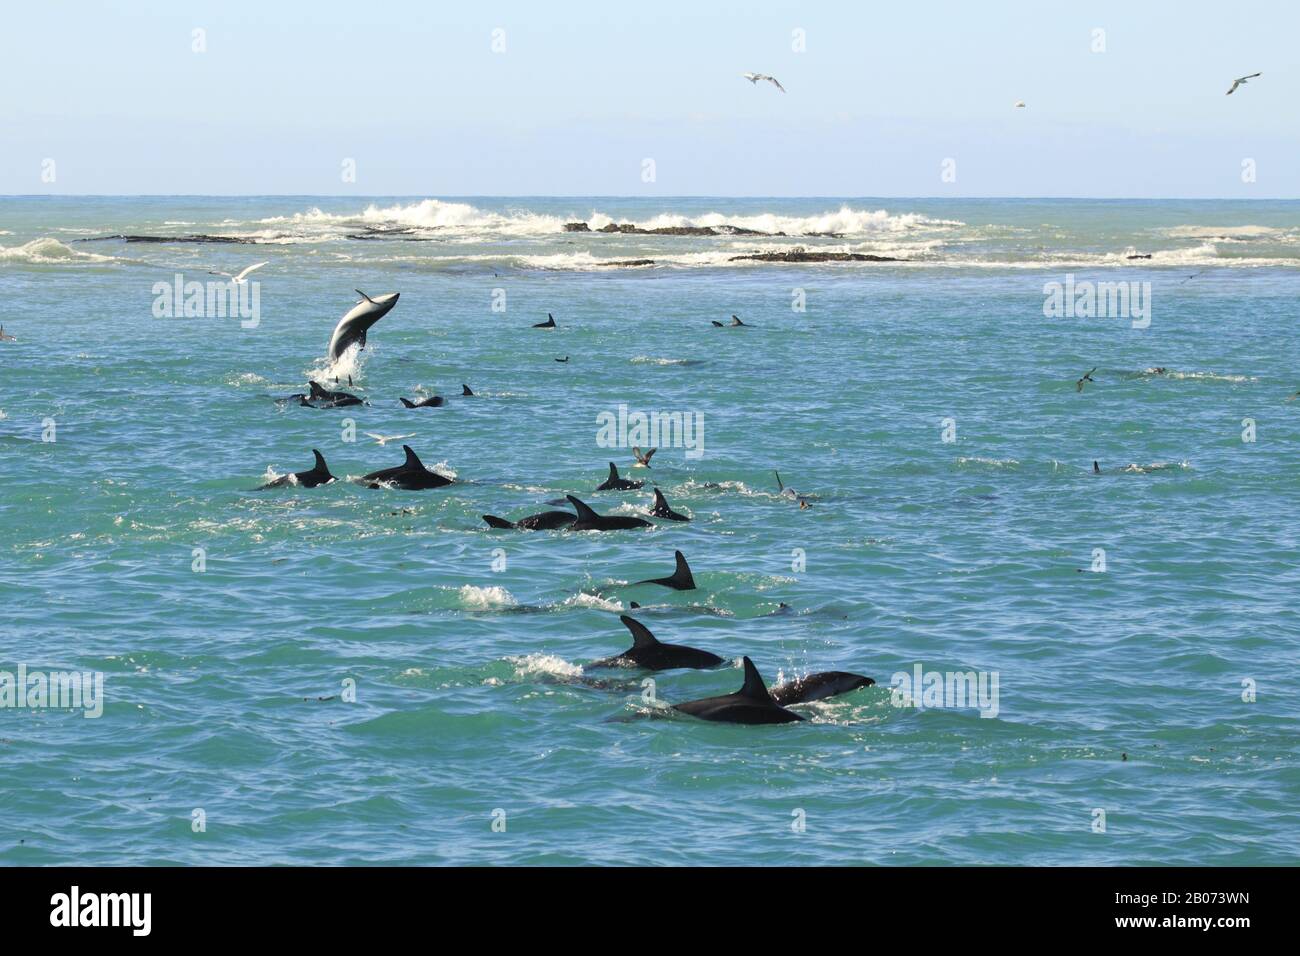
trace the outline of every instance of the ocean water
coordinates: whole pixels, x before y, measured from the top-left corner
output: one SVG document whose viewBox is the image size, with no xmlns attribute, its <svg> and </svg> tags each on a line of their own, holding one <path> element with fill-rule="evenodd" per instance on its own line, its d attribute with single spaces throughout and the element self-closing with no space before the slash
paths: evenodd
<svg viewBox="0 0 1300 956">
<path fill-rule="evenodd" d="M 0 198 L 0 324 L 17 339 L 0 347 L 0 670 L 102 672 L 103 712 L 14 704 L 0 709 L 0 861 L 9 864 L 1293 864 L 1300 860 L 1300 670 L 1300 400 L 1300 203 L 703 199 L 176 198 Z M 873 676 L 877 686 L 798 708 L 806 723 L 758 727 L 708 723 L 668 713 L 667 704 L 738 689 L 745 654 L 769 681 L 832 668 Z M 694 519 L 610 534 L 490 531 L 480 515 L 524 516 L 574 492 L 603 512 L 644 514 L 650 490 L 593 493 L 612 460 Z M 155 317 L 156 284 L 261 262 L 257 327 L 229 317 Z M 641 673 L 583 669 L 631 643 L 618 618 L 632 600 L 659 639 L 709 649 L 730 662 L 722 670 L 661 672 L 647 701 Z M 599 438 L 600 416 L 620 408 L 700 416 L 700 448 L 661 447 L 647 470 Z M 1150 306 L 1146 316 L 1045 316 L 1045 285 L 1123 281 Z M 329 369 L 320 357 L 356 290 L 402 293 L 361 354 Z M 893 676 L 919 668 L 997 678 L 994 707 L 946 698 L 900 707 Z M 348 479 L 400 462 L 402 439 L 381 446 L 365 434 L 397 435 L 458 481 L 435 491 L 372 490 Z M 349 375 L 367 407 L 318 410 L 275 401 L 325 374 Z M 573 221 L 664 226 L 730 225 L 775 235 L 692 236 L 564 232 Z M 257 490 L 269 477 L 309 468 L 316 447 L 342 480 L 322 487 Z M 801 263 L 731 259 L 799 247 L 907 260 Z M 630 582 L 669 573 L 677 549 L 687 554 L 700 588 L 679 593 Z M 238 237 L 250 242 L 127 242 L 111 235 Z M 448 407 L 406 411 L 397 397 L 437 393 Z M 774 469 L 811 507 L 779 494 Z M 714 328 L 737 313 L 751 329 Z"/>
</svg>

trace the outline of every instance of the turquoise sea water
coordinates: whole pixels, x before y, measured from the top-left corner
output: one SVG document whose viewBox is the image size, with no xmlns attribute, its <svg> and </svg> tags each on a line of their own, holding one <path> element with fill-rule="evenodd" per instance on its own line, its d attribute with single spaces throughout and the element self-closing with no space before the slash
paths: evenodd
<svg viewBox="0 0 1300 956">
<path fill-rule="evenodd" d="M 0 671 L 102 671 L 103 716 L 31 706 L 0 708 L 0 861 L 7 863 L 1296 864 L 1300 834 L 1298 747 L 1300 416 L 1300 203 L 721 199 L 268 198 L 0 199 L 0 324 L 18 340 L 0 344 Z M 631 643 L 617 616 L 631 600 L 659 639 L 753 659 L 767 680 L 834 668 L 871 675 L 879 686 L 801 708 L 807 723 L 749 728 L 664 716 L 665 704 L 737 689 L 740 669 L 657 674 L 657 704 L 642 700 L 642 674 L 581 670 Z M 479 515 L 524 516 L 574 492 L 604 512 L 645 513 L 650 491 L 591 493 L 612 460 L 630 470 L 631 452 L 597 444 L 597 416 L 619 408 L 702 415 L 704 456 L 669 447 L 626 477 L 652 479 L 693 522 L 602 535 L 489 531 Z M 317 410 L 274 402 L 305 387 L 354 291 L 402 293 L 348 373 L 369 407 Z M 154 284 L 260 262 L 260 320 L 154 317 Z M 341 479 L 399 463 L 401 440 L 380 446 L 364 434 L 403 435 L 426 462 L 454 470 L 458 483 L 435 491 L 372 490 L 346 480 L 313 489 L 254 490 L 271 476 L 308 468 L 318 447 Z M 1123 317 L 1045 318 L 1044 283 L 1074 281 L 1150 282 L 1150 326 Z M 997 674 L 997 709 L 894 706 L 891 675 L 923 669 Z M 575 220 L 661 226 L 727 223 L 787 237 L 566 234 Z M 730 256 L 800 246 L 909 260 L 820 264 L 732 262 Z M 672 593 L 627 583 L 670 573 L 675 549 L 688 555 L 700 589 Z M 237 236 L 257 243 L 78 241 L 113 234 Z M 448 407 L 407 411 L 396 398 L 448 395 Z M 806 510 L 778 494 L 773 469 L 811 501 Z M 753 328 L 716 329 L 735 312 Z M 550 311 L 559 330 L 531 330 Z"/>
</svg>

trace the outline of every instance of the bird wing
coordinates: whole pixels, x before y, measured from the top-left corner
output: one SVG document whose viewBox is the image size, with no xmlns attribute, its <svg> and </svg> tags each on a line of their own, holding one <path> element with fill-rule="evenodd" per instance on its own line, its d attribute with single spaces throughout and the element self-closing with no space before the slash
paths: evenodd
<svg viewBox="0 0 1300 956">
<path fill-rule="evenodd" d="M 264 261 L 248 267 L 234 277 L 236 281 L 242 280 L 250 273 L 268 264 L 268 261 Z"/>
<path fill-rule="evenodd" d="M 765 78 L 770 81 L 777 89 L 784 93 L 785 91 L 783 86 L 773 77 L 769 76 Z"/>
<path fill-rule="evenodd" d="M 657 448 L 650 448 L 644 456 L 644 460 L 647 464 L 653 456 L 657 450 Z"/>
</svg>

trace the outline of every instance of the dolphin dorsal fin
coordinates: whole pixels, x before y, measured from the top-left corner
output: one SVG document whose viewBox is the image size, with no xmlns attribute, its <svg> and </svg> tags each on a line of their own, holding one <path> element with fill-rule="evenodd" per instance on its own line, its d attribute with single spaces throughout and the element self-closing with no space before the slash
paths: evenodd
<svg viewBox="0 0 1300 956">
<path fill-rule="evenodd" d="M 678 583 L 685 586 L 684 589 L 695 589 L 696 585 L 690 568 L 685 557 L 679 549 L 675 553 L 676 567 L 672 579 Z"/>
<path fill-rule="evenodd" d="M 654 510 L 670 510 L 667 502 L 661 491 L 657 488 L 654 489 Z"/>
<path fill-rule="evenodd" d="M 315 380 L 309 380 L 309 392 L 311 397 L 314 398 L 322 397 L 326 394 L 326 390 Z"/>
<path fill-rule="evenodd" d="M 653 646 L 659 643 L 655 637 L 645 625 L 627 615 L 621 615 L 620 620 L 629 630 L 633 638 L 633 648 L 639 648 Z"/>
<path fill-rule="evenodd" d="M 586 521 L 595 520 L 599 518 L 596 512 L 583 502 L 572 495 L 566 495 L 566 497 L 576 510 L 579 521 Z"/>
<path fill-rule="evenodd" d="M 779 474 L 779 471 L 774 470 L 774 474 L 776 478 L 778 486 L 779 491 L 784 491 L 784 486 Z"/>
<path fill-rule="evenodd" d="M 409 445 L 402 445 L 405 455 L 404 467 L 410 468 L 425 469 L 421 461 Z"/>
<path fill-rule="evenodd" d="M 374 305 L 374 300 L 359 289 L 356 289 L 357 293 L 362 296 L 364 300 Z"/>
<path fill-rule="evenodd" d="M 472 396 L 475 394 L 473 392 L 467 384 L 463 384 L 462 387 L 463 391 L 461 396 Z"/>
<path fill-rule="evenodd" d="M 737 694 L 762 702 L 773 702 L 764 682 L 752 661 L 746 655 L 743 659 L 744 675 L 744 684 Z"/>
<path fill-rule="evenodd" d="M 619 480 L 619 474 L 615 463 L 611 462 L 609 464 L 609 480 L 614 481 Z"/>
<path fill-rule="evenodd" d="M 327 464 L 323 456 L 319 450 L 312 449 L 315 460 L 315 466 L 314 470 L 326 474 L 330 474 Z"/>
</svg>

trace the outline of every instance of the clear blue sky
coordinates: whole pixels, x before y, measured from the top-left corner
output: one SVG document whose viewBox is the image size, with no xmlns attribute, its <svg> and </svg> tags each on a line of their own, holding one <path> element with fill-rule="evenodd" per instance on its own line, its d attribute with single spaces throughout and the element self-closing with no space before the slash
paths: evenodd
<svg viewBox="0 0 1300 956">
<path fill-rule="evenodd" d="M 1071 3 L 1037 0 L 842 2 L 478 2 L 222 0 L 218 2 L 64 2 L 6 3 L 0 41 L 0 194 L 97 193 L 508 195 L 1074 196 L 1300 197 L 1300 4 L 1283 0 L 1243 3 L 1159 0 Z M 741 80 L 744 71 L 773 73 L 790 92 Z M 1258 70 L 1265 75 L 1226 98 L 1231 78 Z M 356 183 L 340 181 L 343 158 L 357 160 Z M 192 53 L 192 29 L 206 29 L 207 53 Z M 1106 53 L 1091 52 L 1093 28 L 1106 30 Z M 941 162 L 956 160 L 957 182 L 941 182 Z M 1257 182 L 1241 182 L 1241 162 L 1255 159 Z M 655 159 L 657 182 L 642 183 L 641 162 Z M 57 180 L 43 184 L 40 163 L 55 159 Z M 506 53 L 490 49 L 495 28 L 505 29 Z M 806 52 L 792 51 L 794 29 L 806 30 Z"/>
</svg>

